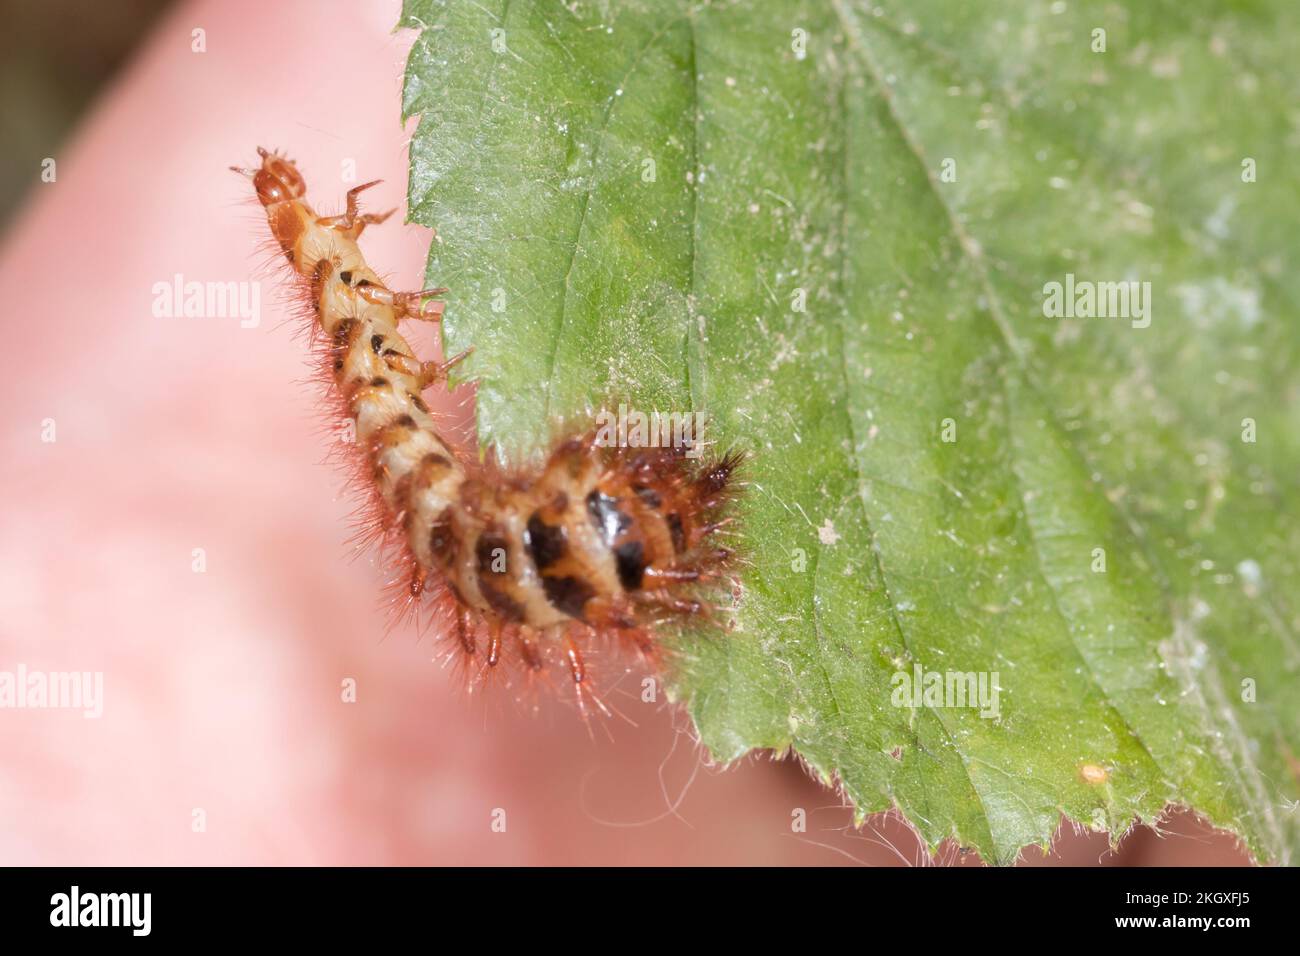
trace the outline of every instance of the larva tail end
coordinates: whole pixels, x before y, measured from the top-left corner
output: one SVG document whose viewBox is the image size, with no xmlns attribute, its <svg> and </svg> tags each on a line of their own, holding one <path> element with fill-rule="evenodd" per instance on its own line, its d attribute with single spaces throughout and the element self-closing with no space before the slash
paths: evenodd
<svg viewBox="0 0 1300 956">
<path fill-rule="evenodd" d="M 250 174 L 259 199 L 264 206 L 295 199 L 299 199 L 306 195 L 306 184 L 294 163 L 289 159 L 259 146 L 257 151 L 262 161 L 259 169 L 251 171 L 236 167 L 230 168 L 247 175 Z"/>
</svg>

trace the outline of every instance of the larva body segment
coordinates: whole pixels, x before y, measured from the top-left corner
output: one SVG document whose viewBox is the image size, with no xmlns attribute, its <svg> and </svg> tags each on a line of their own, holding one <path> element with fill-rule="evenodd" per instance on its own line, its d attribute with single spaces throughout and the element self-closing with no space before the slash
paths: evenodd
<svg viewBox="0 0 1300 956">
<path fill-rule="evenodd" d="M 557 657 L 566 667 L 585 714 L 587 702 L 605 708 L 591 688 L 583 649 L 595 635 L 614 635 L 652 658 L 658 653 L 657 632 L 671 618 L 711 612 L 707 597 L 725 571 L 732 554 L 708 543 L 726 522 L 722 515 L 736 490 L 732 477 L 739 456 L 701 464 L 680 448 L 629 448 L 600 446 L 593 432 L 560 440 L 539 471 L 512 473 L 461 459 L 440 435 L 420 392 L 444 378 L 452 363 L 420 362 L 398 330 L 400 319 L 440 320 L 444 303 L 431 298 L 445 289 L 400 294 L 387 288 L 366 263 L 356 241 L 366 225 L 388 217 L 359 214 L 356 195 L 373 182 L 350 190 L 345 214 L 321 218 L 305 203 L 305 183 L 291 161 L 259 148 L 263 163 L 257 170 L 240 170 L 252 179 L 274 237 L 309 295 L 329 372 L 354 422 L 364 473 L 373 484 L 381 528 L 400 541 L 410 600 L 430 594 L 455 635 L 455 647 L 481 677 L 508 660 L 536 673 Z"/>
</svg>

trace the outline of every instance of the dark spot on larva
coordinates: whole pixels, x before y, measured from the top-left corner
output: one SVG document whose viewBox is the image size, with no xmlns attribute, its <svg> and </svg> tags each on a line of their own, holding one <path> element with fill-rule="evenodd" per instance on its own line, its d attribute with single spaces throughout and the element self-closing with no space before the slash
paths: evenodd
<svg viewBox="0 0 1300 956">
<path fill-rule="evenodd" d="M 451 463 L 445 456 L 435 452 L 431 452 L 423 456 L 421 464 L 425 467 L 449 467 Z"/>
<path fill-rule="evenodd" d="M 352 271 L 344 271 L 340 273 L 340 278 L 343 283 L 350 286 L 352 283 Z"/>
<path fill-rule="evenodd" d="M 524 539 L 525 544 L 534 563 L 539 570 L 543 570 L 557 561 L 564 555 L 566 548 L 566 535 L 562 526 L 547 525 L 536 511 L 528 519 Z"/>
<path fill-rule="evenodd" d="M 416 424 L 413 418 L 408 414 L 402 414 L 395 418 L 392 424 L 403 428 L 415 428 Z"/>
<path fill-rule="evenodd" d="M 377 355 L 379 355 L 383 346 L 384 336 L 380 334 L 375 334 L 371 336 L 370 343 L 373 352 Z"/>
<path fill-rule="evenodd" d="M 600 532 L 604 543 L 611 548 L 618 536 L 630 526 L 632 520 L 618 508 L 618 500 L 595 489 L 586 498 L 587 509 L 593 523 Z"/>
<path fill-rule="evenodd" d="M 626 590 L 636 590 L 640 588 L 646 567 L 643 545 L 640 541 L 628 541 L 618 546 L 615 550 L 616 563 L 620 581 Z"/>
<path fill-rule="evenodd" d="M 412 482 L 412 473 L 408 471 L 399 477 L 393 487 L 393 500 L 400 503 L 406 503 L 409 499 L 410 489 Z M 408 509 L 403 509 L 402 518 L 404 526 L 412 512 Z"/>
<path fill-rule="evenodd" d="M 485 531 L 479 536 L 475 549 L 480 573 L 486 572 L 500 575 L 506 573 L 507 568 L 506 557 L 508 550 L 506 537 L 498 530 L 490 529 Z"/>
<path fill-rule="evenodd" d="M 375 376 L 370 382 L 371 387 L 380 388 L 387 387 L 389 384 L 389 380 L 382 376 Z"/>
<path fill-rule="evenodd" d="M 332 351 L 335 356 L 334 367 L 336 371 L 343 369 L 344 354 L 348 349 L 355 331 L 358 327 L 355 320 L 348 318 L 340 321 L 334 330 Z M 359 381 L 354 387 L 360 387 Z"/>
<path fill-rule="evenodd" d="M 323 292 L 325 278 L 334 266 L 326 257 L 318 260 L 313 268 L 310 283 L 314 308 L 319 313 L 321 306 L 321 299 Z"/>
<path fill-rule="evenodd" d="M 390 347 L 384 349 L 381 355 L 385 357 L 398 356 L 403 356 L 406 354 L 395 348 Z"/>
<path fill-rule="evenodd" d="M 479 537 L 475 547 L 480 591 L 493 609 L 511 620 L 523 620 L 523 606 L 505 593 L 497 589 L 497 585 L 508 572 L 508 541 L 500 529 L 492 528 L 484 531 Z"/>
<path fill-rule="evenodd" d="M 555 577 L 543 576 L 542 581 L 547 599 L 554 608 L 571 617 L 582 619 L 584 605 L 595 593 L 592 587 L 584 581 L 573 576 Z"/>
<path fill-rule="evenodd" d="M 368 280 L 363 279 L 356 282 L 356 287 L 360 288 L 372 286 L 374 284 Z"/>
<path fill-rule="evenodd" d="M 449 507 L 439 514 L 431 524 L 429 540 L 430 551 L 435 558 L 449 558 L 454 540 L 451 511 Z M 463 600 L 457 591 L 457 600 L 463 605 Z M 456 592 L 454 582 L 448 582 L 449 586 Z"/>
<path fill-rule="evenodd" d="M 422 397 L 412 392 L 411 391 L 408 395 L 412 405 L 420 411 L 427 414 L 429 411 L 427 404 L 422 398 Z"/>
<path fill-rule="evenodd" d="M 507 595 L 494 589 L 489 585 L 484 584 L 480 575 L 480 590 L 490 606 L 504 617 L 513 621 L 522 621 L 524 617 L 524 609 L 522 605 Z"/>
<path fill-rule="evenodd" d="M 658 493 L 652 488 L 646 486 L 638 485 L 633 489 L 641 501 L 648 507 L 652 509 L 657 509 L 661 506 L 662 501 Z"/>
<path fill-rule="evenodd" d="M 356 325 L 356 321 L 351 318 L 345 318 L 338 323 L 333 334 L 334 344 L 337 349 L 341 349 L 345 348 L 352 335 L 352 331 Z"/>
<path fill-rule="evenodd" d="M 686 544 L 683 524 L 680 515 L 675 512 L 665 516 L 671 535 L 675 552 L 682 553 L 686 550 Z"/>
</svg>

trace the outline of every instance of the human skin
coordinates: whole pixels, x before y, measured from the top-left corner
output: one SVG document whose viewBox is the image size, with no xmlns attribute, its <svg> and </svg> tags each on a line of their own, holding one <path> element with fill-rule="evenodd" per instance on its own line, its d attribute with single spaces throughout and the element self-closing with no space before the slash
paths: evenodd
<svg viewBox="0 0 1300 956">
<path fill-rule="evenodd" d="M 0 247 L 0 286 L 6 290 L 6 373 L 1 379 L 5 514 L 0 530 L 0 667 L 104 673 L 103 717 L 58 710 L 0 710 L 0 864 L 699 864 L 918 863 L 926 858 L 908 829 L 893 818 L 856 831 L 838 797 L 809 779 L 795 761 L 752 757 L 729 769 L 708 765 L 680 709 L 626 692 L 611 699 L 627 718 L 601 722 L 590 736 L 568 702 L 543 695 L 536 715 L 501 693 L 467 699 L 461 680 L 438 664 L 438 636 L 402 624 L 388 633 L 376 600 L 385 574 L 371 559 L 348 560 L 348 501 L 321 455 L 333 440 L 319 386 L 309 380 L 298 319 L 260 269 L 266 228 L 247 181 L 226 169 L 253 161 L 257 144 L 287 150 L 307 176 L 310 200 L 333 212 L 342 207 L 344 161 L 354 160 L 357 180 L 386 179 L 363 196 L 366 209 L 402 211 L 366 232 L 361 248 L 396 289 L 420 289 L 429 231 L 402 223 L 407 130 L 399 122 L 400 78 L 410 34 L 391 34 L 399 4 L 200 2 L 175 8 L 69 144 L 51 146 L 58 178 L 43 184 L 33 169 L 32 199 Z M 156 317 L 154 287 L 180 273 L 188 281 L 261 282 L 260 323 L 245 329 L 238 318 Z M 1231 844 L 1182 815 L 1170 825 L 1197 840 L 1134 840 L 1142 862 L 1240 861 Z M 1105 836 L 1066 832 L 1049 862 L 1091 863 L 1106 855 Z M 467 429 L 471 395 L 433 391 L 427 400 Z M 433 335 L 416 329 L 412 344 L 432 358 Z M 206 53 L 191 52 L 193 29 L 205 30 Z M 974 862 L 947 847 L 941 862 Z M 355 681 L 356 702 L 344 700 L 344 682 Z M 807 831 L 791 829 L 802 808 Z"/>
</svg>

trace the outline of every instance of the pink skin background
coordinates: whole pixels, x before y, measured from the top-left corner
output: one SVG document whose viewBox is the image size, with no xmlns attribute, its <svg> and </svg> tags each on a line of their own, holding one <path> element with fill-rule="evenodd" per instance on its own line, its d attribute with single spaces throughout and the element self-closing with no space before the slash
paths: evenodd
<svg viewBox="0 0 1300 956">
<path fill-rule="evenodd" d="M 262 282 L 261 325 L 242 329 L 238 318 L 155 318 L 154 283 L 263 279 L 265 224 L 247 182 L 225 168 L 255 161 L 254 146 L 279 147 L 299 161 L 318 209 L 342 208 L 342 161 L 355 159 L 357 180 L 385 179 L 363 197 L 370 211 L 403 206 L 408 133 L 399 118 L 402 67 L 412 34 L 392 32 L 399 3 L 206 2 L 174 7 L 69 144 L 52 146 L 58 181 L 45 185 L 35 169 L 29 202 L 0 247 L 6 359 L 0 390 L 4 515 L 0 523 L 0 670 L 103 671 L 103 718 L 56 710 L 0 710 L 0 864 L 919 864 L 930 860 L 898 819 L 877 818 L 858 831 L 837 796 L 810 780 L 795 761 L 753 756 L 728 769 L 708 765 L 680 709 L 615 694 L 615 704 L 636 724 L 615 720 L 591 739 L 568 703 L 545 698 L 536 717 L 503 698 L 466 700 L 452 673 L 436 664 L 437 641 L 401 626 L 386 637 L 377 601 L 383 573 L 367 559 L 349 561 L 339 474 L 320 463 L 327 443 L 321 394 L 307 379 L 303 345 L 272 281 Z M 1104 836 L 1065 828 L 1051 854 L 1027 850 L 1026 863 L 1245 863 L 1234 843 L 1186 814 L 1172 815 L 1165 840 L 1142 827 L 1111 855 Z M 398 288 L 420 288 L 429 231 L 401 223 L 404 210 L 361 241 L 370 262 Z M 433 391 L 429 401 L 464 418 L 463 403 Z M 423 329 L 413 335 L 418 352 L 432 356 L 434 337 Z M 193 28 L 206 30 L 207 52 L 190 52 Z M 977 863 L 946 846 L 939 863 Z M 206 552 L 206 573 L 191 571 L 194 548 Z M 341 700 L 344 679 L 356 680 L 356 703 Z M 57 441 L 41 442 L 43 420 L 54 419 Z M 807 832 L 792 832 L 792 814 L 806 811 Z M 506 832 L 491 829 L 495 809 L 505 810 Z M 202 833 L 192 827 L 196 807 L 207 819 Z"/>
</svg>

